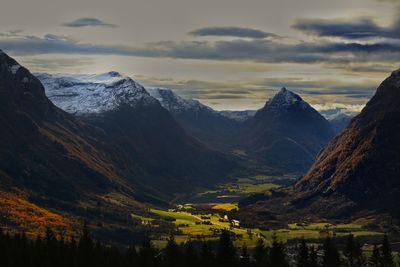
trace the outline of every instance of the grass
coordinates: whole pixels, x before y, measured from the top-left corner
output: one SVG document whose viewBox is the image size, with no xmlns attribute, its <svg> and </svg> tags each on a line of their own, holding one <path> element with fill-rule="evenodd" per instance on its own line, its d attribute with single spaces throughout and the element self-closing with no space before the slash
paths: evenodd
<svg viewBox="0 0 400 267">
<path fill-rule="evenodd" d="M 218 204 L 214 204 L 212 205 L 212 209 L 217 210 L 232 211 L 230 210 L 238 209 L 238 203 L 220 203 Z"/>
<path fill-rule="evenodd" d="M 269 242 L 274 235 L 281 241 L 286 242 L 291 239 L 305 238 L 306 239 L 314 239 L 325 238 L 328 234 L 331 236 L 345 236 L 351 233 L 356 236 L 363 236 L 380 235 L 381 233 L 370 231 L 363 229 L 361 225 L 355 224 L 338 224 L 336 225 L 325 222 L 308 224 L 289 224 L 287 229 L 271 230 L 265 230 L 241 228 L 230 228 L 230 222 L 220 222 L 221 216 L 217 214 L 210 214 L 206 215 L 210 219 L 201 219 L 201 216 L 194 213 L 170 210 L 166 211 L 154 209 L 150 211 L 162 217 L 175 218 L 174 224 L 178 227 L 182 234 L 176 236 L 176 241 L 180 243 L 192 238 L 199 238 L 207 240 L 218 240 L 219 232 L 224 229 L 229 229 L 236 234 L 237 238 L 233 243 L 238 247 L 245 243 L 249 247 L 255 246 L 258 237 L 264 237 Z M 229 202 L 228 204 L 217 204 L 225 208 L 236 206 Z M 159 246 L 165 245 L 165 240 L 158 240 L 154 243 Z M 205 221 L 210 221 L 212 225 L 202 224 Z"/>
</svg>

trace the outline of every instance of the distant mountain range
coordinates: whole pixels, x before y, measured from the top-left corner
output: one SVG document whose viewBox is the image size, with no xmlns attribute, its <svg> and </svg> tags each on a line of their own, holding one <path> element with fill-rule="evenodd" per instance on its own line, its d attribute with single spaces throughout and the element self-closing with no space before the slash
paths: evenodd
<svg viewBox="0 0 400 267">
<path fill-rule="evenodd" d="M 152 88 L 148 90 L 152 96 L 159 100 L 162 106 L 166 108 L 188 133 L 202 141 L 226 152 L 234 151 L 242 151 L 249 157 L 254 158 L 264 165 L 287 171 L 304 171 L 311 165 L 320 149 L 334 136 L 334 131 L 328 121 L 297 95 L 283 88 L 279 93 L 266 103 L 265 107 L 257 111 L 216 111 L 195 100 L 183 99 L 169 89 Z"/>
<path fill-rule="evenodd" d="M 126 224 L 126 215 L 133 210 L 143 209 L 141 202 L 165 205 L 178 194 L 187 193 L 196 188 L 211 186 L 228 180 L 231 174 L 238 169 L 237 164 L 227 159 L 225 155 L 209 148 L 187 134 L 165 109 L 138 84 L 132 80 L 115 73 L 110 73 L 98 76 L 64 77 L 56 75 L 38 75 L 48 88 L 47 92 L 51 99 L 47 98 L 42 83 L 25 68 L 0 50 L 0 154 L 0 192 L 12 193 L 24 200 L 16 203 L 32 202 L 37 211 L 44 207 L 60 213 L 79 217 L 106 216 L 103 222 L 120 229 Z M 0 211 L 1 220 L 8 225 L 16 223 L 8 221 L 10 215 L 5 211 Z M 22 214 L 26 206 L 12 207 Z M 0 197 L 0 202 L 10 203 Z M 16 220 L 17 224 L 24 223 L 20 220 Z M 57 105 L 69 112 L 62 111 Z"/>
<path fill-rule="evenodd" d="M 163 194 L 164 200 L 172 197 L 174 193 L 183 192 L 191 188 L 213 184 L 226 180 L 227 174 L 235 168 L 234 164 L 226 159 L 224 155 L 208 148 L 202 143 L 188 135 L 173 118 L 168 111 L 161 106 L 158 100 L 150 95 L 143 86 L 131 79 L 116 72 L 109 72 L 98 75 L 61 75 L 35 74 L 44 84 L 48 98 L 59 107 L 74 115 L 80 119 L 103 130 L 126 156 L 134 161 L 134 165 L 140 166 L 149 176 L 143 181 L 152 191 L 156 190 Z M 158 195 L 157 191 L 152 193 Z"/>
</svg>

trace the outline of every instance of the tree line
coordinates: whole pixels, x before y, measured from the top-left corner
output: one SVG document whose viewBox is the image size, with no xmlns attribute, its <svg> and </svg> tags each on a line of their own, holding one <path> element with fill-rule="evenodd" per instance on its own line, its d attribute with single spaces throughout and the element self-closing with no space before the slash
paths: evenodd
<svg viewBox="0 0 400 267">
<path fill-rule="evenodd" d="M 171 234 L 164 249 L 157 249 L 147 237 L 140 246 L 120 249 L 102 244 L 91 237 L 88 229 L 85 225 L 78 240 L 72 239 L 66 240 L 62 237 L 58 237 L 48 228 L 44 237 L 39 236 L 34 240 L 28 239 L 25 234 L 10 234 L 0 231 L 0 266 L 5 267 L 130 267 L 263 267 L 288 267 L 292 266 L 301 267 L 391 267 L 395 266 L 388 237 L 385 235 L 381 244 L 375 245 L 371 254 L 367 256 L 363 252 L 360 244 L 353 235 L 349 235 L 345 245 L 340 251 L 330 237 L 326 238 L 321 246 L 307 244 L 305 240 L 301 240 L 297 246 L 287 247 L 274 236 L 268 246 L 263 240 L 259 239 L 255 247 L 250 251 L 245 245 L 240 248 L 236 248 L 233 243 L 231 233 L 227 230 L 222 232 L 218 242 L 200 241 L 188 241 L 179 245 Z"/>
</svg>

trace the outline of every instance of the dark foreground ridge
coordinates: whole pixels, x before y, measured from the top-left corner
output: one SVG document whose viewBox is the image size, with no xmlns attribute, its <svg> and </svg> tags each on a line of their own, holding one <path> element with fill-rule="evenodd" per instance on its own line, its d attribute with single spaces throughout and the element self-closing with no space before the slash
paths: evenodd
<svg viewBox="0 0 400 267">
<path fill-rule="evenodd" d="M 229 231 L 223 232 L 217 242 L 213 243 L 202 241 L 189 241 L 179 246 L 171 235 L 166 246 L 163 250 L 158 249 L 147 239 L 143 240 L 142 246 L 136 247 L 131 247 L 125 250 L 121 250 L 115 247 L 107 246 L 93 240 L 88 230 L 85 226 L 78 240 L 72 239 L 57 238 L 53 232 L 48 229 L 44 238 L 39 237 L 34 241 L 27 239 L 25 235 L 10 235 L 0 232 L 1 267 L 45 267 L 49 266 L 56 267 L 214 267 L 221 266 L 244 267 L 287 267 L 291 266 L 306 267 L 340 267 L 350 266 L 391 267 L 395 266 L 390 244 L 386 235 L 382 243 L 373 245 L 373 252 L 369 256 L 363 252 L 359 240 L 350 234 L 342 244 L 328 237 L 320 245 L 308 244 L 303 240 L 289 247 L 273 238 L 268 246 L 262 239 L 258 240 L 256 247 L 251 251 L 244 245 L 240 250 L 234 247 Z"/>
</svg>

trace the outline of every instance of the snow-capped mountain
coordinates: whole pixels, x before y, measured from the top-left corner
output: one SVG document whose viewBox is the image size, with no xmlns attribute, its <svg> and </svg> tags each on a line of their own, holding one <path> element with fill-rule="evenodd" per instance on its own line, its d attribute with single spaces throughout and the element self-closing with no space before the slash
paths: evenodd
<svg viewBox="0 0 400 267">
<path fill-rule="evenodd" d="M 140 104 L 144 105 L 149 104 L 153 104 L 157 101 L 147 93 L 144 87 L 130 78 L 113 71 L 97 75 L 95 74 L 88 75 L 82 74 L 70 75 L 72 74 L 56 74 L 36 73 L 35 75 L 43 84 L 46 90 L 46 94 L 50 100 L 62 109 L 70 113 L 80 115 L 106 112 L 107 111 L 113 110 L 122 105 L 134 106 Z"/>
<path fill-rule="evenodd" d="M 162 106 L 171 112 L 175 113 L 180 112 L 206 110 L 213 113 L 217 113 L 215 111 L 196 100 L 192 99 L 186 99 L 181 97 L 174 92 L 170 89 L 166 88 L 147 88 L 148 93 L 155 98 L 160 102 Z"/>
<path fill-rule="evenodd" d="M 213 146 L 224 150 L 231 147 L 234 142 L 235 135 L 238 131 L 240 125 L 237 121 L 224 116 L 218 112 L 196 100 L 190 99 L 185 99 L 179 96 L 171 89 L 157 88 L 150 88 L 152 89 L 147 89 L 150 94 L 160 102 L 163 107 L 170 111 L 173 116 L 182 126 L 188 133 L 202 141 Z"/>
<path fill-rule="evenodd" d="M 353 117 L 349 115 L 342 113 L 337 116 L 329 120 L 333 128 L 337 134 L 343 131 L 348 125 Z"/>
<path fill-rule="evenodd" d="M 252 117 L 256 114 L 257 110 L 244 110 L 240 111 L 222 110 L 224 111 L 219 111 L 220 114 L 228 118 L 235 120 L 239 122 L 243 122 Z"/>
<path fill-rule="evenodd" d="M 173 192 L 177 190 L 186 190 L 188 185 L 196 185 L 206 184 L 213 180 L 218 179 L 218 172 L 223 178 L 226 171 L 234 166 L 221 154 L 210 150 L 187 133 L 161 104 L 158 100 L 150 95 L 143 86 L 132 79 L 113 71 L 97 75 L 40 74 L 36 74 L 45 87 L 47 96 L 59 107 L 85 121 L 102 129 L 123 154 L 134 160 L 135 164 L 141 167 L 153 180 L 147 179 L 144 184 L 150 183 L 153 189 L 158 189 L 163 192 Z M 168 198 L 171 194 L 162 197 Z"/>
<path fill-rule="evenodd" d="M 313 162 L 314 158 L 319 151 L 334 135 L 333 131 L 328 121 L 298 95 L 283 87 L 276 95 L 266 102 L 265 106 L 257 112 L 254 116 L 245 122 L 244 133 L 241 140 L 244 140 L 244 146 L 249 154 L 253 154 L 262 158 L 271 165 L 280 166 L 286 169 L 297 171 L 305 170 Z"/>
</svg>

